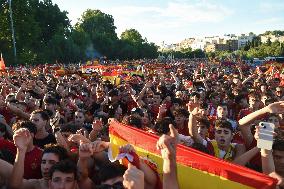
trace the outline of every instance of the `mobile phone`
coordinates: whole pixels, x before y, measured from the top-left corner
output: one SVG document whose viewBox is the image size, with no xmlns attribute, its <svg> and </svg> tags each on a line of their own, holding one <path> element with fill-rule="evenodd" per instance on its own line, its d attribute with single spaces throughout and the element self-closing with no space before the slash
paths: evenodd
<svg viewBox="0 0 284 189">
<path fill-rule="evenodd" d="M 270 150 L 272 149 L 273 141 L 273 134 L 275 126 L 273 123 L 267 122 L 260 122 L 259 124 L 260 128 L 259 133 L 259 139 L 257 141 L 257 147 L 263 149 Z"/>
</svg>

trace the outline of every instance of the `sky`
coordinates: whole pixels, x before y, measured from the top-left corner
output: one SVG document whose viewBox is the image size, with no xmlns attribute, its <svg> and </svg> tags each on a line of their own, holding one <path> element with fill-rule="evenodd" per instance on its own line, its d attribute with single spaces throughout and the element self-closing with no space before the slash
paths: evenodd
<svg viewBox="0 0 284 189">
<path fill-rule="evenodd" d="M 269 30 L 284 30 L 284 0 L 52 0 L 52 2 L 57 4 L 61 10 L 66 10 L 73 26 L 76 23 L 86 9 L 98 9 L 105 13 L 112 15 L 114 19 L 114 24 L 117 28 L 116 31 L 119 37 L 124 30 L 132 28 L 138 30 L 140 34 L 150 42 L 153 42 L 159 45 L 164 41 L 166 44 L 177 43 L 187 38 L 194 37 L 200 37 L 230 34 L 239 34 L 252 32 L 259 34 Z"/>
</svg>

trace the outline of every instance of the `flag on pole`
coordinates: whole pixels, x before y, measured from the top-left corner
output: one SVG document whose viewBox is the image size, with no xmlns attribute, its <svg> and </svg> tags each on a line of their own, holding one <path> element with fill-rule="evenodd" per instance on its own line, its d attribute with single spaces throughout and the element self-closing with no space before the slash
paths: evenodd
<svg viewBox="0 0 284 189">
<path fill-rule="evenodd" d="M 1 52 L 0 66 L 0 71 L 5 71 L 6 69 L 6 68 L 2 54 Z"/>
<path fill-rule="evenodd" d="M 276 187 L 276 180 L 270 177 L 238 165 L 232 164 L 188 147 L 179 144 L 177 147 L 177 158 L 176 156 L 178 179 L 179 185 L 181 189 L 189 189 L 187 188 L 202 189 L 206 188 L 215 189 L 225 188 L 234 189 L 272 189 Z M 110 140 L 109 159 L 115 159 L 119 153 L 119 147 L 130 143 L 135 149 L 138 155 L 143 158 L 147 158 L 157 166 L 157 171 L 160 176 L 162 176 L 163 160 L 159 152 L 156 148 L 156 143 L 158 140 L 158 136 L 154 135 L 126 125 L 124 125 L 116 121 L 111 121 L 109 129 Z"/>
</svg>

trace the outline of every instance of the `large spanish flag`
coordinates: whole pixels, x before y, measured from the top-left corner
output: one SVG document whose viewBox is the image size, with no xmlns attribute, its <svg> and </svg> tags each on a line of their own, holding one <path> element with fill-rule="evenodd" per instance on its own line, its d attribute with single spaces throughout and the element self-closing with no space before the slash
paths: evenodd
<svg viewBox="0 0 284 189">
<path fill-rule="evenodd" d="M 272 189 L 276 187 L 276 180 L 265 175 L 243 167 L 232 164 L 208 155 L 193 149 L 178 144 L 177 151 L 177 158 L 178 176 L 179 184 L 181 189 L 208 189 L 206 188 L 215 189 L 250 189 L 254 188 L 259 189 Z M 118 154 L 118 147 L 127 144 L 132 144 L 136 150 L 139 156 L 148 158 L 149 159 L 157 164 L 159 174 L 162 176 L 162 164 L 163 162 L 159 152 L 156 148 L 157 136 L 147 133 L 135 128 L 124 125 L 116 121 L 111 121 L 109 130 L 112 154 L 114 159 Z"/>
</svg>

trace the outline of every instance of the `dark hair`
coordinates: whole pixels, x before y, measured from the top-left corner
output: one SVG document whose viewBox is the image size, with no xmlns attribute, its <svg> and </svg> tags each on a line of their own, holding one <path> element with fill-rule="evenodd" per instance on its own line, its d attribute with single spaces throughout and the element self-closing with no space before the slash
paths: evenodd
<svg viewBox="0 0 284 189">
<path fill-rule="evenodd" d="M 42 110 L 50 117 L 48 118 L 52 117 L 53 113 L 51 110 L 46 109 Z"/>
<path fill-rule="evenodd" d="M 208 119 L 204 118 L 197 119 L 198 122 L 200 122 L 200 124 L 205 125 L 207 129 L 210 127 L 210 123 Z"/>
<path fill-rule="evenodd" d="M 35 124 L 30 121 L 19 121 L 15 123 L 14 123 L 12 127 L 14 131 L 15 131 L 21 128 L 25 128 L 29 130 L 29 132 L 34 134 L 35 135 L 37 131 L 37 128 Z"/>
<path fill-rule="evenodd" d="M 9 164 L 14 164 L 15 156 L 11 151 L 5 148 L 4 148 L 0 150 L 0 159 L 4 160 L 5 161 L 11 163 Z"/>
<path fill-rule="evenodd" d="M 281 140 L 280 138 L 279 140 L 275 140 L 272 147 L 273 150 L 284 151 L 284 140 L 283 139 Z"/>
<path fill-rule="evenodd" d="M 208 107 L 208 104 L 204 102 L 200 104 L 200 109 L 205 109 L 205 111 Z"/>
<path fill-rule="evenodd" d="M 38 99 L 40 99 L 41 98 L 39 94 L 38 94 L 34 91 L 30 89 L 25 92 L 28 93 L 29 93 L 31 97 Z"/>
<path fill-rule="evenodd" d="M 0 131 L 2 132 L 6 132 L 7 130 L 6 125 L 4 123 L 0 122 Z"/>
<path fill-rule="evenodd" d="M 238 104 L 240 103 L 242 99 L 247 99 L 245 95 L 239 95 L 235 97 L 235 103 Z"/>
<path fill-rule="evenodd" d="M 44 102 L 48 104 L 58 105 L 59 104 L 57 100 L 55 99 L 57 98 L 49 97 L 45 99 Z"/>
<path fill-rule="evenodd" d="M 60 127 L 60 132 L 69 132 L 73 134 L 76 134 L 77 130 L 76 126 L 73 124 L 67 124 Z"/>
<path fill-rule="evenodd" d="M 43 110 L 36 110 L 31 113 L 33 114 L 40 114 L 41 118 L 44 120 L 48 121 L 50 118 L 48 114 Z"/>
<path fill-rule="evenodd" d="M 193 92 L 189 95 L 192 97 L 196 96 L 199 100 L 200 98 L 200 94 L 197 92 Z"/>
<path fill-rule="evenodd" d="M 234 131 L 234 130 L 231 123 L 229 121 L 221 119 L 217 120 L 216 120 L 215 124 L 215 128 L 225 128 L 231 130 L 232 134 Z"/>
<path fill-rule="evenodd" d="M 59 161 L 61 161 L 69 158 L 68 153 L 66 149 L 58 145 L 50 144 L 46 145 L 45 146 L 45 147 L 43 151 L 43 155 L 47 153 L 52 153 L 58 156 L 59 157 Z"/>
<path fill-rule="evenodd" d="M 170 132 L 169 125 L 171 124 L 175 125 L 173 119 L 170 117 L 165 117 L 161 120 L 157 121 L 154 127 L 154 130 L 159 134 L 157 135 L 168 134 L 169 130 Z"/>
<path fill-rule="evenodd" d="M 110 179 L 121 176 L 121 178 L 124 174 L 126 170 L 126 167 L 120 164 L 116 163 L 108 163 L 102 167 L 98 173 L 98 177 L 101 182 L 104 182 Z"/>
<path fill-rule="evenodd" d="M 227 103 L 220 102 L 222 103 L 218 103 L 217 106 L 218 107 L 219 106 L 220 107 L 224 107 L 224 106 L 228 107 Z"/>
<path fill-rule="evenodd" d="M 127 124 L 127 125 L 135 127 L 141 129 L 142 127 L 142 122 L 141 118 L 140 118 L 135 115 L 129 115 L 131 116 L 127 116 L 125 120 L 125 124 Z"/>
<path fill-rule="evenodd" d="M 248 95 L 249 98 L 254 98 L 258 100 L 259 98 L 260 100 L 260 95 L 255 92 L 250 92 Z"/>
<path fill-rule="evenodd" d="M 176 104 L 182 105 L 183 103 L 183 101 L 181 99 L 177 98 L 173 98 L 172 100 L 172 104 L 178 103 Z"/>
<path fill-rule="evenodd" d="M 77 168 L 76 164 L 71 161 L 72 160 L 67 159 L 65 160 L 63 160 L 58 162 L 54 165 L 53 165 L 49 171 L 49 175 L 51 179 L 52 177 L 54 172 L 58 171 L 64 173 L 73 173 L 74 175 L 74 179 L 77 180 Z"/>
<path fill-rule="evenodd" d="M 173 112 L 174 116 L 179 115 L 181 115 L 187 118 L 189 116 L 189 112 L 185 109 L 181 108 L 179 108 Z"/>
</svg>

